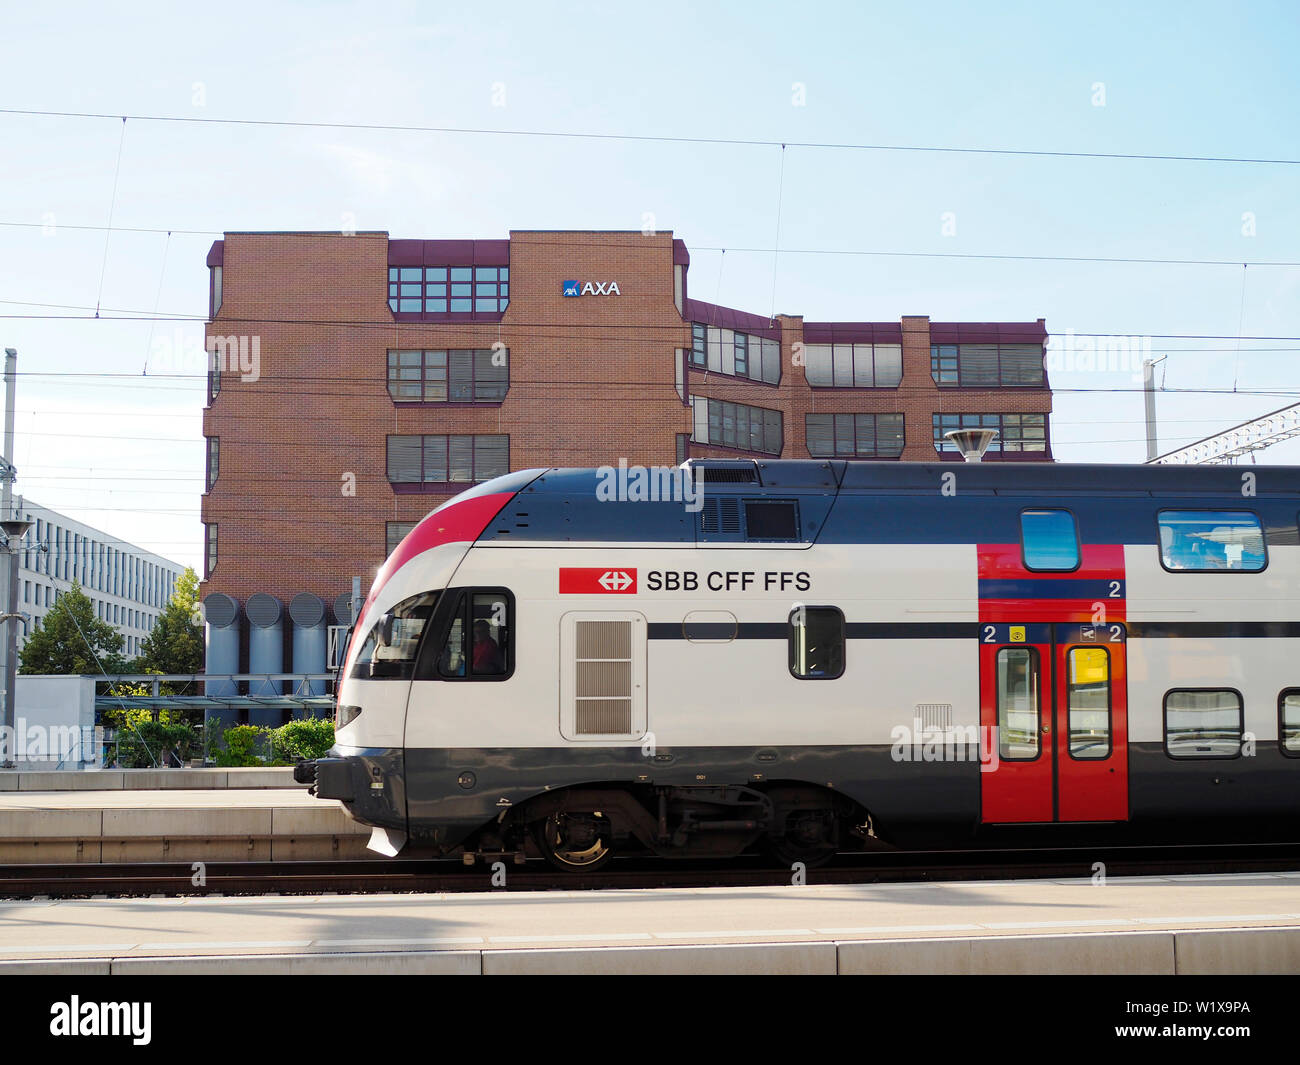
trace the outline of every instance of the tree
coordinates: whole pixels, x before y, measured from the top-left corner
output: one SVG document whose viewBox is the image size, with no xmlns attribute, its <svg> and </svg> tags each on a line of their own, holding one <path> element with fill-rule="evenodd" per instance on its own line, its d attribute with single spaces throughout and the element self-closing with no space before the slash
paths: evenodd
<svg viewBox="0 0 1300 1065">
<path fill-rule="evenodd" d="M 203 669 L 204 647 L 202 622 L 198 608 L 198 591 L 199 581 L 195 570 L 187 567 L 178 580 L 173 596 L 160 614 L 154 627 L 143 642 L 140 654 L 135 664 L 138 672 L 155 672 L 167 674 L 193 674 Z"/>
<path fill-rule="evenodd" d="M 98 674 L 102 671 L 111 674 L 125 672 L 126 663 L 121 653 L 124 639 L 111 625 L 97 618 L 91 601 L 75 582 L 70 590 L 62 594 L 33 631 L 22 650 L 20 672 L 24 674 Z"/>
</svg>

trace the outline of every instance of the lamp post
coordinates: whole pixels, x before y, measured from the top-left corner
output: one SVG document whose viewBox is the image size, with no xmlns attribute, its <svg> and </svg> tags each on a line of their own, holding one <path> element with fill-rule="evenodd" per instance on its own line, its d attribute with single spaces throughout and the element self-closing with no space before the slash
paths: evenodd
<svg viewBox="0 0 1300 1065">
<path fill-rule="evenodd" d="M 16 751 L 15 708 L 17 661 L 18 582 L 19 564 L 18 556 L 22 540 L 33 523 L 13 514 L 12 493 L 16 472 L 12 462 L 13 451 L 17 350 L 12 348 L 5 348 L 5 376 L 6 392 L 3 460 L 0 464 L 0 528 L 5 538 L 4 551 L 8 557 L 4 560 L 3 573 L 6 594 L 3 598 L 4 613 L 0 615 L 0 623 L 8 625 L 4 641 L 4 705 L 1 737 L 15 748 L 6 751 L 0 768 L 15 768 L 14 755 Z"/>
</svg>

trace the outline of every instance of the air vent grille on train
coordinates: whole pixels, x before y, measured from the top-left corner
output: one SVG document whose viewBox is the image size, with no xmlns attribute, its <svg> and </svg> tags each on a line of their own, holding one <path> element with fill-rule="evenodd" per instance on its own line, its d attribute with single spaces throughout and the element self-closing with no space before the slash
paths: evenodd
<svg viewBox="0 0 1300 1065">
<path fill-rule="evenodd" d="M 724 467 L 720 468 L 704 466 L 704 483 L 757 483 L 758 479 L 756 470 L 752 467 Z"/>
<path fill-rule="evenodd" d="M 739 500 L 735 498 L 716 498 L 706 499 L 701 514 L 701 528 L 704 533 L 738 533 L 740 529 L 740 513 Z"/>
<path fill-rule="evenodd" d="M 612 620 L 608 621 L 577 621 L 575 627 L 575 732 L 579 735 L 627 734 L 632 731 L 633 709 L 633 638 L 631 621 Z"/>
</svg>

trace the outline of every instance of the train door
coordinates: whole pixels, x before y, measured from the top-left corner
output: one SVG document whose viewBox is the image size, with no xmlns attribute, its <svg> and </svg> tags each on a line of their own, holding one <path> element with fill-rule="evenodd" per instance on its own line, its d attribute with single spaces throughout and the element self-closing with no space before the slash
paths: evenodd
<svg viewBox="0 0 1300 1065">
<path fill-rule="evenodd" d="M 1126 659 L 1125 627 L 1121 624 L 980 624 L 981 785 L 982 821 L 989 824 L 1120 821 L 1128 818 Z"/>
</svg>

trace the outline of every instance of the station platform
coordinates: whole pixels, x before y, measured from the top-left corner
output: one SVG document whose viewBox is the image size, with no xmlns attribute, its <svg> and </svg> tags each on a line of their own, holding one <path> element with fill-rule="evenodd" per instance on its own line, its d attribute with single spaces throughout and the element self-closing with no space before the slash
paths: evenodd
<svg viewBox="0 0 1300 1065">
<path fill-rule="evenodd" d="M 351 820 L 340 803 L 313 798 L 301 784 L 288 788 L 277 785 L 247 786 L 248 774 L 277 773 L 281 770 L 222 770 L 228 784 L 194 788 L 141 789 L 125 784 L 116 790 L 34 791 L 0 791 L 0 863 L 228 861 L 308 860 L 373 857 L 366 849 L 370 830 Z M 159 775 L 212 771 L 159 771 Z"/>
<path fill-rule="evenodd" d="M 293 766 L 281 767 L 126 769 L 39 771 L 11 770 L 0 771 L 0 792 L 43 792 L 184 789 L 189 790 L 223 789 L 302 788 L 293 781 Z"/>
<path fill-rule="evenodd" d="M 1113 878 L 1100 886 L 1087 879 L 604 891 L 510 892 L 508 887 L 480 894 L 224 897 L 32 901 L 0 903 L 0 973 L 129 974 L 205 973 L 716 974 L 1222 974 L 1300 973 L 1300 872 Z"/>
</svg>

